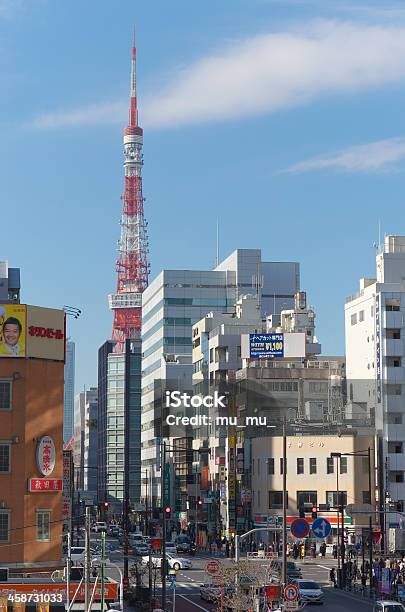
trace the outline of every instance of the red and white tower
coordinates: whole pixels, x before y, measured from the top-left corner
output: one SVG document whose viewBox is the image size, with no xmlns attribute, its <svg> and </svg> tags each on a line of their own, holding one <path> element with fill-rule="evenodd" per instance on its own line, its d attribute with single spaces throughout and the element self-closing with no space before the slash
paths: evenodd
<svg viewBox="0 0 405 612">
<path fill-rule="evenodd" d="M 121 221 L 121 235 L 118 244 L 118 253 L 116 265 L 118 276 L 116 294 L 109 294 L 109 305 L 114 313 L 112 339 L 116 341 L 115 352 L 124 352 L 124 343 L 127 338 L 139 338 L 141 331 L 141 296 L 148 284 L 149 271 L 147 225 L 144 218 L 144 200 L 142 191 L 143 141 L 143 130 L 138 124 L 138 118 L 136 84 L 136 49 L 134 41 L 132 49 L 131 82 L 129 118 L 128 125 L 124 130 L 124 193 L 121 197 L 123 203 Z"/>
</svg>

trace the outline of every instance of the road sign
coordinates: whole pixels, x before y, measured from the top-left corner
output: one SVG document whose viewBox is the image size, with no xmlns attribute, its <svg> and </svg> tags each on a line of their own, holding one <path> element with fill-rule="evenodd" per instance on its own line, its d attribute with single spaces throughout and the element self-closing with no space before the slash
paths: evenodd
<svg viewBox="0 0 405 612">
<path fill-rule="evenodd" d="M 284 598 L 287 602 L 291 602 L 296 601 L 298 600 L 299 592 L 299 591 L 298 587 L 294 584 L 289 584 L 285 586 L 284 591 Z"/>
<path fill-rule="evenodd" d="M 274 516 L 272 515 L 270 516 L 268 516 L 267 519 L 267 523 L 272 524 L 273 524 L 274 520 Z"/>
<path fill-rule="evenodd" d="M 222 565 L 219 561 L 213 560 L 207 563 L 205 567 L 205 571 L 211 576 L 219 574 L 221 570 L 222 566 Z"/>
<path fill-rule="evenodd" d="M 364 514 L 371 515 L 375 514 L 375 508 L 370 504 L 363 503 L 360 503 L 356 504 L 348 504 L 345 509 L 346 515 L 350 517 L 357 514 Z"/>
<path fill-rule="evenodd" d="M 291 533 L 294 537 L 299 538 L 305 538 L 309 535 L 310 529 L 310 527 L 308 523 L 305 519 L 301 518 L 300 519 L 296 519 L 292 522 L 290 527 Z"/>
<path fill-rule="evenodd" d="M 325 538 L 330 534 L 331 530 L 331 525 L 329 521 L 323 518 L 318 518 L 313 522 L 312 527 L 312 531 L 315 536 L 316 537 L 321 539 Z"/>
</svg>

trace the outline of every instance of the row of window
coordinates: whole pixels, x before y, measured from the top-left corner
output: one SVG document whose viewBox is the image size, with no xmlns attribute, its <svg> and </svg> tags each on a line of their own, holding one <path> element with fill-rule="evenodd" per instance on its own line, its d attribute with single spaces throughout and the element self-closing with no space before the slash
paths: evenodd
<svg viewBox="0 0 405 612">
<path fill-rule="evenodd" d="M 308 466 L 309 474 L 316 474 L 317 472 L 318 463 L 317 458 L 308 458 Z M 264 460 L 267 465 L 267 475 L 275 475 L 275 458 L 268 458 Z M 296 474 L 305 474 L 305 458 L 296 458 Z M 335 463 L 333 458 L 327 456 L 326 461 L 326 474 L 333 474 L 335 469 Z M 255 475 L 255 465 L 256 467 L 258 477 L 261 472 L 261 463 L 264 459 L 258 458 L 252 460 L 252 474 Z M 339 461 L 340 467 L 340 474 L 346 474 L 348 469 L 347 458 L 342 456 Z M 280 474 L 283 474 L 283 458 L 280 459 Z M 363 470 L 365 474 L 368 470 L 368 458 L 362 458 L 366 460 L 365 466 L 367 469 Z"/>
<path fill-rule="evenodd" d="M 296 507 L 300 508 L 307 504 L 318 505 L 318 492 L 316 491 L 296 491 Z M 333 507 L 340 505 L 347 506 L 347 491 L 339 491 L 339 505 L 338 502 L 338 498 L 337 491 L 326 491 L 325 499 L 325 503 Z M 268 491 L 268 509 L 280 509 L 283 505 L 283 491 Z M 259 489 L 256 493 L 253 490 L 253 501 L 260 505 L 261 493 Z M 363 503 L 369 503 L 370 497 L 368 490 L 362 492 Z M 287 509 L 289 497 L 287 491 Z M 319 504 L 323 502 L 319 500 Z"/>
<path fill-rule="evenodd" d="M 390 300 L 386 300 L 385 307 L 386 312 L 400 312 L 400 299 L 392 299 Z M 352 326 L 365 320 L 365 310 L 361 310 L 357 313 L 353 313 L 351 316 L 351 324 Z M 370 315 L 372 319 L 374 316 L 374 307 L 375 306 L 371 305 L 370 310 Z"/>
<path fill-rule="evenodd" d="M 36 541 L 41 542 L 50 542 L 51 520 L 51 510 L 36 510 Z M 0 543 L 6 543 L 10 542 L 11 534 L 11 511 L 0 509 Z"/>
</svg>

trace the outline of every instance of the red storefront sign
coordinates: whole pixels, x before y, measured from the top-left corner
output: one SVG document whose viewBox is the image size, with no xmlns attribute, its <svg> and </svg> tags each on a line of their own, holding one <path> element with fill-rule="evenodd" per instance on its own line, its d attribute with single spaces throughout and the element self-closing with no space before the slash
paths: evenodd
<svg viewBox="0 0 405 612">
<path fill-rule="evenodd" d="M 62 479 L 46 478 L 32 478 L 28 480 L 28 491 L 32 493 L 43 492 L 55 492 L 62 491 L 63 488 Z"/>
<path fill-rule="evenodd" d="M 281 593 L 281 587 L 278 583 L 274 585 L 269 585 L 265 586 L 264 591 L 266 600 L 269 601 L 276 601 L 280 599 Z"/>
</svg>

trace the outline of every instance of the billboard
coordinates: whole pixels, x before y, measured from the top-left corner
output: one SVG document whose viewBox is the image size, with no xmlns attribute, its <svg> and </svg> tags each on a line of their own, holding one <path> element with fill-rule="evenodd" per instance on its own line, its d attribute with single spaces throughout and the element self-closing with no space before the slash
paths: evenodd
<svg viewBox="0 0 405 612">
<path fill-rule="evenodd" d="M 26 306 L 18 304 L 0 304 L 0 357 L 11 357 L 13 358 L 26 356 Z"/>
<path fill-rule="evenodd" d="M 269 358 L 296 358 L 305 357 L 306 353 L 306 344 L 305 333 L 298 332 L 278 333 L 264 333 L 242 334 L 241 339 L 241 354 L 242 358 L 252 359 Z"/>
<path fill-rule="evenodd" d="M 60 310 L 31 306 L 27 306 L 27 327 L 26 356 L 31 357 L 61 361 L 65 361 L 65 316 L 64 311 Z"/>
</svg>

